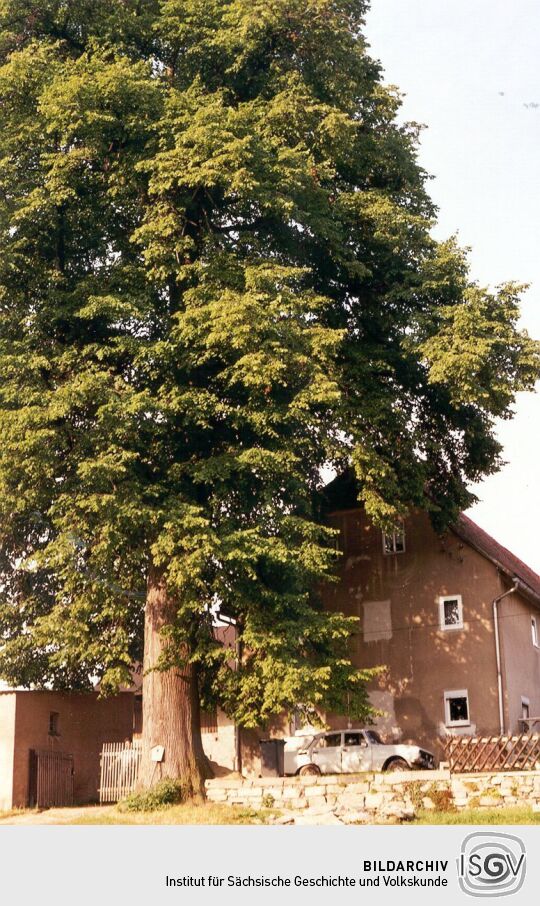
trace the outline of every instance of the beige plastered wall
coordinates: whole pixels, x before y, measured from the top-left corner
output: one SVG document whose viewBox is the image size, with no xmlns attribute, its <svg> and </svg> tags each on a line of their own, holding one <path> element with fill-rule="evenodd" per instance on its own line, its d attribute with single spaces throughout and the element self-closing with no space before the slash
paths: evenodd
<svg viewBox="0 0 540 906">
<path fill-rule="evenodd" d="M 0 692 L 0 699 L 0 809 L 11 809 L 13 804 L 13 776 L 16 700 L 16 694 L 12 692 Z"/>
<path fill-rule="evenodd" d="M 521 731 L 519 721 L 522 716 L 522 699 L 528 700 L 530 717 L 540 717 L 540 648 L 533 644 L 531 625 L 531 619 L 535 617 L 538 633 L 540 637 L 540 612 L 519 594 L 513 594 L 499 603 L 499 622 L 503 671 L 503 684 L 505 707 L 505 732 L 515 733 Z M 537 732 L 540 727 L 536 725 Z"/>
</svg>

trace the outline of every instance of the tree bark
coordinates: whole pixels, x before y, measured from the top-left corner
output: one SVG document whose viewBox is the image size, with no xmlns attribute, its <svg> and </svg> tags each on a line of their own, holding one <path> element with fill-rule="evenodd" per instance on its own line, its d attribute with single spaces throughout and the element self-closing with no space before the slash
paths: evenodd
<svg viewBox="0 0 540 906">
<path fill-rule="evenodd" d="M 204 796 L 204 780 L 208 773 L 208 763 L 203 751 L 200 727 L 199 693 L 195 665 L 188 662 L 189 651 L 187 646 L 175 654 L 176 665 L 164 670 L 155 669 L 162 655 L 169 656 L 171 641 L 162 635 L 163 627 L 173 624 L 176 617 L 176 605 L 168 593 L 163 573 L 152 567 L 149 574 L 145 610 L 145 621 L 142 699 L 143 705 L 142 760 L 138 787 L 148 788 L 165 778 L 179 779 L 185 785 L 186 796 L 199 797 Z M 164 746 L 163 761 L 152 761 L 151 752 L 155 746 Z"/>
</svg>

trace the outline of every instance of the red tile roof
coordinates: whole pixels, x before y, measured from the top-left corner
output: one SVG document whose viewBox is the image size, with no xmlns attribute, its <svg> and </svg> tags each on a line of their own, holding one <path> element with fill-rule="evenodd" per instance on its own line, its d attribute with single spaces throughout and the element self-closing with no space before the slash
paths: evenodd
<svg viewBox="0 0 540 906">
<path fill-rule="evenodd" d="M 469 544 L 499 567 L 510 579 L 517 578 L 525 585 L 535 598 L 540 599 L 540 576 L 510 551 L 498 542 L 466 515 L 461 514 L 457 523 L 453 528 L 456 535 Z"/>
</svg>

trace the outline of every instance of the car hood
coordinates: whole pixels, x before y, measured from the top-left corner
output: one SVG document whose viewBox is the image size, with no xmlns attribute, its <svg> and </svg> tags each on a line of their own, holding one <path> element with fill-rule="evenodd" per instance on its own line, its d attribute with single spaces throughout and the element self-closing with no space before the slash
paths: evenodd
<svg viewBox="0 0 540 906">
<path fill-rule="evenodd" d="M 407 760 L 416 759 L 422 751 L 426 752 L 431 755 L 434 754 L 425 749 L 424 749 L 417 745 L 411 744 L 385 744 L 374 747 L 378 750 L 384 750 L 385 754 L 391 755 L 390 754 L 402 757 Z"/>
</svg>

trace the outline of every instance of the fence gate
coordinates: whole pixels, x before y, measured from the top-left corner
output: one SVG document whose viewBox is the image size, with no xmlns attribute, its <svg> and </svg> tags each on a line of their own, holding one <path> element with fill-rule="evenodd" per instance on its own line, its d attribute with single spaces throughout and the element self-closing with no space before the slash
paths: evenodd
<svg viewBox="0 0 540 906">
<path fill-rule="evenodd" d="M 100 803 L 116 802 L 127 796 L 135 789 L 142 755 L 142 749 L 140 741 L 134 739 L 133 743 L 105 743 L 102 748 L 101 757 Z"/>
<path fill-rule="evenodd" d="M 73 787 L 74 765 L 73 755 L 60 752 L 45 750 L 30 750 L 29 781 L 29 806 L 43 808 L 73 806 Z"/>
</svg>

